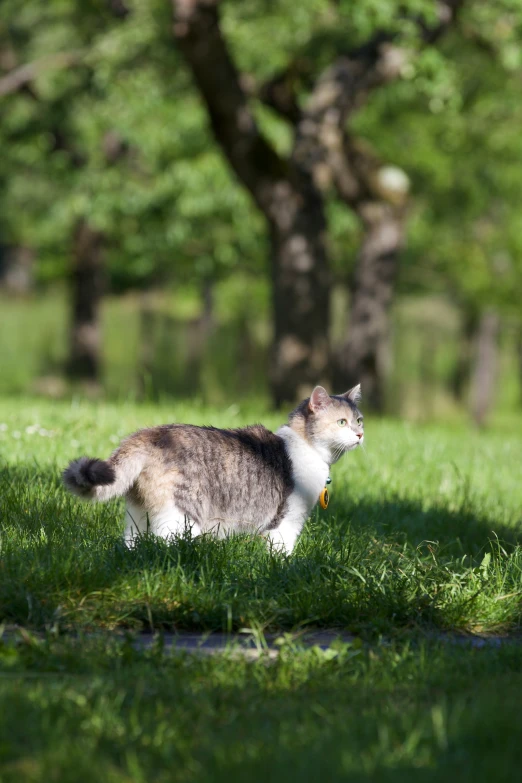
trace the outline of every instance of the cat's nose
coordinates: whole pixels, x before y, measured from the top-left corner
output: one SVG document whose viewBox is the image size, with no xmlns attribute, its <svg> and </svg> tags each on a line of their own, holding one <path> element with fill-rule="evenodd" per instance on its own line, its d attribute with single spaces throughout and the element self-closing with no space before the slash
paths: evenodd
<svg viewBox="0 0 522 783">
<path fill-rule="evenodd" d="M 361 439 L 363 437 L 363 433 L 356 433 L 358 438 Z"/>
</svg>

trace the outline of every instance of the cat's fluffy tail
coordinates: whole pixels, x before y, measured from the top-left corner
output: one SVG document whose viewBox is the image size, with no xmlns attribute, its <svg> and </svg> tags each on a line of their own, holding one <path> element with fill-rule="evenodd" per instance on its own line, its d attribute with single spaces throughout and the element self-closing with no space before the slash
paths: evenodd
<svg viewBox="0 0 522 783">
<path fill-rule="evenodd" d="M 70 492 L 86 500 L 104 501 L 124 495 L 131 487 L 141 472 L 144 462 L 143 456 L 138 453 L 126 454 L 116 451 L 107 462 L 98 458 L 81 457 L 71 462 L 63 473 L 63 483 Z"/>
</svg>

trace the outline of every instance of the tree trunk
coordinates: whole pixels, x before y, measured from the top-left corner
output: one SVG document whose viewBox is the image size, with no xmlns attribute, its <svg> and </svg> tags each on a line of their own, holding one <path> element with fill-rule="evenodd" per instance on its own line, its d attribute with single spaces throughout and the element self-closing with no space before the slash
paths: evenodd
<svg viewBox="0 0 522 783">
<path fill-rule="evenodd" d="M 21 246 L 0 247 L 0 286 L 9 294 L 22 296 L 30 293 L 33 286 L 33 271 L 35 259 L 35 254 L 33 250 L 25 246 Z"/>
<path fill-rule="evenodd" d="M 404 172 L 393 166 L 382 166 L 371 150 L 352 139 L 347 127 L 350 118 L 376 88 L 399 77 L 410 56 L 401 46 L 399 37 L 392 31 L 378 30 L 372 38 L 350 51 L 340 51 L 331 64 L 314 81 L 310 97 L 302 110 L 298 92 L 299 81 L 306 84 L 306 72 L 310 58 L 294 61 L 259 90 L 259 97 L 292 123 L 296 133 L 292 160 L 308 173 L 318 190 L 326 190 L 333 184 L 339 198 L 360 217 L 366 232 L 359 257 L 352 300 L 349 336 L 338 364 L 334 369 L 336 389 L 361 383 L 365 400 L 371 407 L 382 410 L 384 402 L 384 378 L 389 342 L 389 316 L 400 251 L 403 243 L 405 211 L 409 182 Z M 426 43 L 433 44 L 454 21 L 463 0 L 447 0 L 437 4 L 436 22 L 428 27 L 418 17 L 415 21 Z"/>
<path fill-rule="evenodd" d="M 460 403 L 465 403 L 470 381 L 474 339 L 477 331 L 477 314 L 473 309 L 463 313 L 462 326 L 457 348 L 458 352 L 456 359 L 455 367 L 451 377 L 451 387 L 456 400 Z"/>
<path fill-rule="evenodd" d="M 360 382 L 365 401 L 371 409 L 382 411 L 384 407 L 384 391 L 390 335 L 390 312 L 399 262 L 400 253 L 404 240 L 404 227 L 402 213 L 390 204 L 374 202 L 361 206 L 360 213 L 364 223 L 365 233 L 356 268 L 352 295 L 347 338 L 338 357 L 336 387 L 348 388 Z"/>
<path fill-rule="evenodd" d="M 286 403 L 292 403 L 308 394 L 313 386 L 319 383 L 327 383 L 329 371 L 329 342 L 330 276 L 325 245 L 326 223 L 321 200 L 303 187 L 301 198 L 295 191 L 286 197 L 284 207 L 285 213 L 292 219 L 273 221 L 271 225 L 271 246 L 274 329 L 271 369 L 271 383 L 274 402 L 278 407 Z"/>
<path fill-rule="evenodd" d="M 522 327 L 519 327 L 518 336 L 516 346 L 517 357 L 518 367 L 519 389 L 519 402 L 522 407 Z"/>
<path fill-rule="evenodd" d="M 274 314 L 274 341 L 271 377 L 274 400 L 277 405 L 300 396 L 310 385 L 324 379 L 329 367 L 328 337 L 329 327 L 329 276 L 325 239 L 326 231 L 322 190 L 334 182 L 342 199 L 356 210 L 368 227 L 357 275 L 358 287 L 352 310 L 352 328 L 343 375 L 365 384 L 365 398 L 376 407 L 382 407 L 382 357 L 386 341 L 389 309 L 403 229 L 396 203 L 405 204 L 404 175 L 400 172 L 399 201 L 373 194 L 382 184 L 372 182 L 374 172 L 363 154 L 362 177 L 347 168 L 343 136 L 348 118 L 375 88 L 398 77 L 409 57 L 393 43 L 396 31 L 380 31 L 353 52 L 341 54 L 314 82 L 313 93 L 303 110 L 295 93 L 295 69 L 291 64 L 287 74 L 277 76 L 259 95 L 291 121 L 295 130 L 293 153 L 285 161 L 260 133 L 245 92 L 244 83 L 239 77 L 220 29 L 219 0 L 171 0 L 174 13 L 174 35 L 206 104 L 214 135 L 239 179 L 250 192 L 270 225 Z M 433 27 L 417 20 L 423 39 L 432 44 L 451 24 L 463 0 L 440 2 Z"/>
<path fill-rule="evenodd" d="M 214 295 L 215 281 L 211 277 L 207 277 L 202 280 L 201 290 L 202 310 L 200 315 L 185 324 L 186 365 L 184 370 L 185 376 L 185 385 L 190 393 L 202 394 L 203 390 L 203 372 L 210 339 L 216 328 Z"/>
<path fill-rule="evenodd" d="M 219 3 L 200 0 L 172 0 L 174 12 L 174 34 L 206 104 L 213 133 L 235 173 L 248 190 L 267 220 L 271 241 L 272 296 L 274 333 L 270 376 L 273 400 L 277 406 L 287 402 L 293 403 L 316 383 L 324 380 L 328 370 L 329 278 L 325 239 L 326 228 L 322 198 L 306 169 L 295 159 L 283 160 L 270 145 L 260 132 L 221 32 L 218 8 Z"/>
<path fill-rule="evenodd" d="M 215 280 L 209 277 L 203 280 L 201 289 L 202 307 L 202 312 L 200 318 L 203 337 L 205 342 L 209 339 L 215 327 Z"/>
<path fill-rule="evenodd" d="M 89 226 L 86 220 L 82 219 L 75 229 L 73 247 L 73 268 L 71 278 L 71 298 L 72 306 L 69 357 L 67 365 L 67 373 L 71 379 L 84 381 L 94 386 L 98 385 L 100 380 L 101 359 L 100 352 L 101 345 L 100 308 L 104 285 L 104 258 L 103 235 Z"/>
<path fill-rule="evenodd" d="M 331 120 L 330 115 L 337 116 L 329 108 L 329 102 L 334 94 L 339 94 L 339 114 L 349 115 L 354 97 L 353 83 L 359 83 L 362 91 L 365 83 L 363 63 L 340 60 L 325 72 L 318 84 L 308 111 L 307 132 L 302 140 L 301 153 L 307 156 L 309 166 L 318 184 L 324 176 L 326 185 L 330 176 L 339 197 L 357 214 L 363 226 L 364 232 L 353 281 L 348 336 L 334 367 L 335 387 L 341 389 L 361 384 L 365 402 L 369 408 L 382 411 L 384 407 L 384 385 L 390 347 L 389 318 L 401 250 L 404 243 L 404 226 L 409 183 L 407 175 L 396 167 L 383 165 L 369 145 L 351 137 L 347 129 Z"/>
<path fill-rule="evenodd" d="M 498 359 L 498 344 L 500 325 L 499 315 L 494 311 L 488 310 L 483 312 L 479 320 L 475 346 L 474 357 L 471 380 L 470 404 L 472 417 L 477 426 L 483 426 L 493 405 Z"/>
<path fill-rule="evenodd" d="M 147 291 L 142 293 L 140 297 L 139 316 L 139 330 L 137 387 L 140 400 L 148 400 L 152 399 L 153 393 L 153 376 L 155 345 L 155 313 L 152 299 L 150 293 Z"/>
</svg>

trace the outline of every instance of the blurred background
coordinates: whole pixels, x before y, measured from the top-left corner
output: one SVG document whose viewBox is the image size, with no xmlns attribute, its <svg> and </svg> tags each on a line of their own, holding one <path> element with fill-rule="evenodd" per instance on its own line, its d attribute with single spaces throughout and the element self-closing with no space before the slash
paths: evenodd
<svg viewBox="0 0 522 783">
<path fill-rule="evenodd" d="M 246 397 L 276 405 L 292 403 L 318 381 L 339 392 L 361 381 L 367 410 L 420 420 L 468 418 L 482 426 L 499 414 L 519 417 L 522 410 L 522 7 L 519 0 L 298 0 L 46 0 L 2 0 L 0 14 L 0 395 L 44 395 L 62 399 L 79 393 L 101 398 L 147 400 L 186 398 L 227 406 Z"/>
</svg>

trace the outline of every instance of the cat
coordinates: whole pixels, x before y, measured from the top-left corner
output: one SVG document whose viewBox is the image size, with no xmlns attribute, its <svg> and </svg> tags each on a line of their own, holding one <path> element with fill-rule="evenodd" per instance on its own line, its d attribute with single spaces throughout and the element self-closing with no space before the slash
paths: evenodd
<svg viewBox="0 0 522 783">
<path fill-rule="evenodd" d="M 140 535 L 148 531 L 164 538 L 182 534 L 189 524 L 193 535 L 211 531 L 221 535 L 236 532 L 252 532 L 264 535 L 277 548 L 290 554 L 312 509 L 318 501 L 329 477 L 330 466 L 346 452 L 362 445 L 364 438 L 363 417 L 357 406 L 362 394 L 359 384 L 344 394 L 331 396 L 320 385 L 289 415 L 288 422 L 274 433 L 259 424 L 238 429 L 221 429 L 181 424 L 164 425 L 141 430 L 127 437 L 107 460 L 84 457 L 72 461 L 63 473 L 64 484 L 73 493 L 84 499 L 104 501 L 121 496 L 126 497 L 125 542 L 131 547 Z"/>
</svg>

